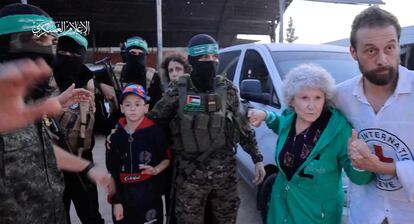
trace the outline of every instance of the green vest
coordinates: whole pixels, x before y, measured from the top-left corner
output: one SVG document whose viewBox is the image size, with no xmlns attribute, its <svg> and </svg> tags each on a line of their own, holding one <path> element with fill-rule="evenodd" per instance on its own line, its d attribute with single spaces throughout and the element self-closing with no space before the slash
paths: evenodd
<svg viewBox="0 0 414 224">
<path fill-rule="evenodd" d="M 173 134 L 174 144 L 174 150 L 183 151 L 191 153 L 204 152 L 211 150 L 223 149 L 226 145 L 226 137 L 225 132 L 226 128 L 226 113 L 227 89 L 225 84 L 216 84 L 213 92 L 199 92 L 194 88 L 189 76 L 182 76 L 178 81 L 178 91 L 179 95 L 178 106 L 178 115 L 172 123 L 171 129 Z"/>
</svg>

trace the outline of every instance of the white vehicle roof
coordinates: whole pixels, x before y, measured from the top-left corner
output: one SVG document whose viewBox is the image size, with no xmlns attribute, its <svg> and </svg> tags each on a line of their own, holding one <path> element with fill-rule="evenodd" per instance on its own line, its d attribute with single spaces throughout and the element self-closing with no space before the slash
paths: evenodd
<svg viewBox="0 0 414 224">
<path fill-rule="evenodd" d="M 258 43 L 253 43 L 249 44 L 245 44 L 237 45 L 221 49 L 220 52 L 224 52 L 249 48 L 255 47 L 266 48 L 271 51 L 322 51 L 337 52 L 341 52 L 348 53 L 349 49 L 346 47 L 324 44 L 306 44 L 284 43 L 272 43 L 268 44 Z"/>
</svg>

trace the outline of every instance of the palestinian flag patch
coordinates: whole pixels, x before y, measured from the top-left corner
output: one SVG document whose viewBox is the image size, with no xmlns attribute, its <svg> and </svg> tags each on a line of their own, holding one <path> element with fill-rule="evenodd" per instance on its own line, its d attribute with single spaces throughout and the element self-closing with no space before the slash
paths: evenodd
<svg viewBox="0 0 414 224">
<path fill-rule="evenodd" d="M 196 95 L 188 95 L 187 98 L 187 104 L 200 106 L 201 104 L 201 97 Z"/>
<path fill-rule="evenodd" d="M 195 95 L 187 95 L 186 104 L 184 107 L 184 111 L 193 112 L 203 112 L 205 111 L 201 101 L 201 96 Z"/>
</svg>

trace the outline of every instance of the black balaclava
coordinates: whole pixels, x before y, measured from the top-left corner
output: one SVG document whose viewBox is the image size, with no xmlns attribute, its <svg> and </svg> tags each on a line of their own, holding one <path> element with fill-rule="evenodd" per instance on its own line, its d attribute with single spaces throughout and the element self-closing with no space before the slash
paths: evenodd
<svg viewBox="0 0 414 224">
<path fill-rule="evenodd" d="M 128 46 L 125 48 L 126 64 L 121 73 L 122 81 L 124 82 L 131 83 L 135 83 L 143 86 L 146 87 L 146 61 L 147 53 L 146 49 L 143 48 L 138 46 L 132 45 L 134 46 Z M 128 51 L 132 49 L 139 49 L 144 51 L 144 54 L 137 55 L 133 55 Z M 139 37 L 135 37 L 138 38 L 142 40 L 144 40 L 143 39 Z"/>
<path fill-rule="evenodd" d="M 53 46 L 45 46 L 38 44 L 32 39 L 33 35 L 32 31 L 25 31 L 23 32 L 14 32 L 2 35 L 0 35 L 0 62 L 18 59 L 29 58 L 33 59 L 42 58 L 50 65 L 53 63 Z M 15 15 L 38 15 L 51 18 L 48 14 L 39 8 L 28 4 L 11 4 L 6 6 L 0 10 L 0 18 Z M 49 79 L 37 83 L 28 95 L 29 98 L 38 99 L 51 94 L 51 90 L 48 84 L 49 83 Z"/>
<path fill-rule="evenodd" d="M 63 36 L 59 38 L 56 51 L 56 55 L 53 67 L 53 74 L 60 91 L 64 91 L 74 82 L 76 88 L 83 88 L 92 77 L 89 73 L 82 72 L 83 70 L 83 63 L 85 59 L 86 51 L 85 47 L 81 45 L 72 38 L 68 36 Z M 65 51 L 78 54 L 81 57 L 75 56 L 70 56 L 57 53 L 60 51 Z"/>
<path fill-rule="evenodd" d="M 194 47 L 213 44 L 214 45 L 218 45 L 214 38 L 206 34 L 198 34 L 191 38 L 189 42 L 188 47 L 189 51 L 188 60 L 192 67 L 191 78 L 194 85 L 197 89 L 201 91 L 206 91 L 214 89 L 214 79 L 216 75 L 218 67 L 218 61 L 198 61 L 203 55 L 192 54 L 192 50 Z"/>
</svg>

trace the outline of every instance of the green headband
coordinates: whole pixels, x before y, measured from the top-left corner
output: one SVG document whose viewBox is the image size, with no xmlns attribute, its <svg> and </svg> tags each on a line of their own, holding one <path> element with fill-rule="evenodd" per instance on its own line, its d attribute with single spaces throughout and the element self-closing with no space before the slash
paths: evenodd
<svg viewBox="0 0 414 224">
<path fill-rule="evenodd" d="M 10 34 L 15 33 L 31 31 L 34 35 L 39 36 L 46 34 L 55 34 L 57 31 L 55 24 L 51 18 L 45 16 L 30 14 L 19 14 L 17 15 L 13 15 L 7 16 L 0 18 L 0 35 Z"/>
<path fill-rule="evenodd" d="M 202 55 L 213 54 L 217 54 L 219 53 L 218 48 L 218 44 L 205 44 L 201 45 L 196 45 L 188 49 L 188 54 L 193 57 L 199 56 Z"/>
<path fill-rule="evenodd" d="M 88 46 L 88 42 L 87 39 L 77 32 L 73 30 L 71 30 L 58 34 L 59 38 L 65 36 L 69 37 L 76 41 L 76 42 L 82 46 L 83 46 L 86 50 Z"/>
<path fill-rule="evenodd" d="M 149 52 L 148 51 L 148 46 L 146 41 L 140 38 L 132 38 L 128 39 L 125 43 L 125 48 L 127 48 L 133 46 L 139 47 L 143 49 L 144 49 L 145 53 Z"/>
</svg>

